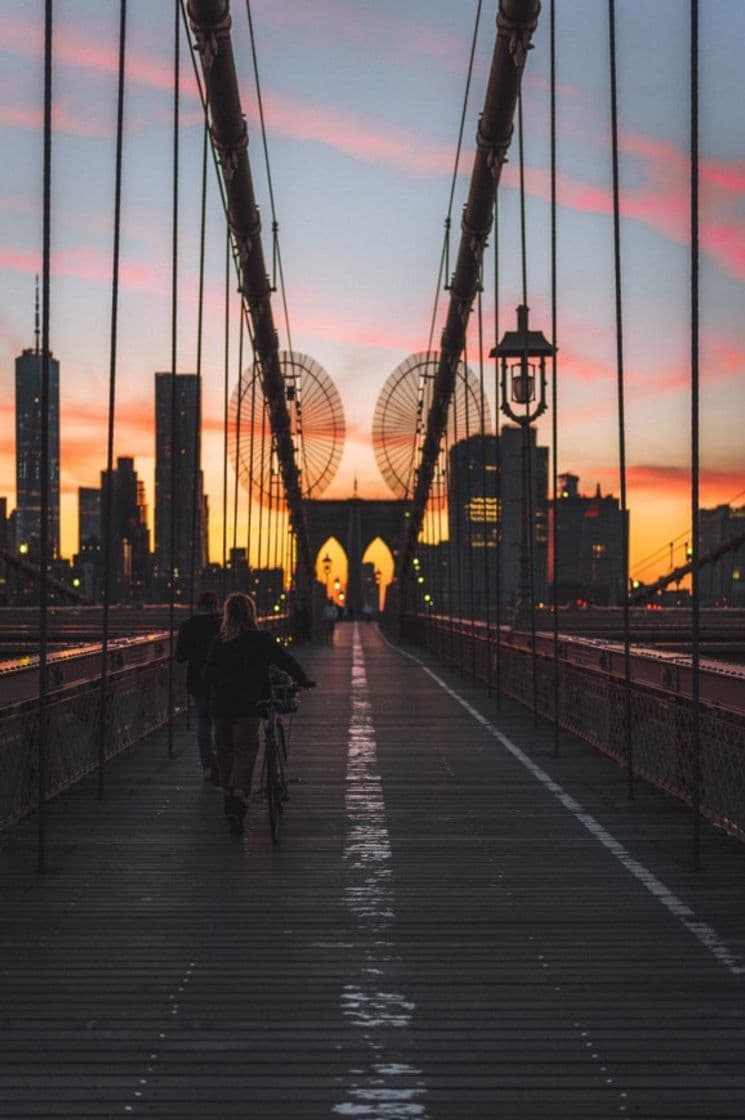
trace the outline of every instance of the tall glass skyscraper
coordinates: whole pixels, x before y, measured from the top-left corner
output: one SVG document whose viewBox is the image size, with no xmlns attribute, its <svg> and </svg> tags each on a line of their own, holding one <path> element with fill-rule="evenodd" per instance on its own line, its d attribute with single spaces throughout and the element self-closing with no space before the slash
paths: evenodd
<svg viewBox="0 0 745 1120">
<path fill-rule="evenodd" d="M 40 559 L 41 499 L 41 479 L 42 377 L 43 357 L 39 343 L 38 310 L 35 348 L 25 349 L 15 362 L 16 400 L 16 545 L 32 559 Z M 49 449 L 49 528 L 50 558 L 58 557 L 60 548 L 60 448 L 59 425 L 59 361 L 49 354 L 49 399 L 48 403 Z"/>
<path fill-rule="evenodd" d="M 200 464 L 195 461 L 198 453 L 197 436 L 201 422 L 198 380 L 196 374 L 175 374 L 175 429 L 172 441 L 172 407 L 173 377 L 170 372 L 156 372 L 155 377 L 156 432 L 155 478 L 155 573 L 162 590 L 169 577 L 171 558 L 171 528 L 172 506 L 175 517 L 175 536 L 173 558 L 177 588 L 186 588 L 190 573 L 192 553 L 192 529 L 196 529 L 194 555 L 195 570 L 198 575 L 206 561 L 203 544 L 203 500 Z M 172 496 L 172 455 L 175 455 L 174 473 L 175 477 L 174 492 Z M 193 512 L 196 496 L 196 518 Z"/>
</svg>

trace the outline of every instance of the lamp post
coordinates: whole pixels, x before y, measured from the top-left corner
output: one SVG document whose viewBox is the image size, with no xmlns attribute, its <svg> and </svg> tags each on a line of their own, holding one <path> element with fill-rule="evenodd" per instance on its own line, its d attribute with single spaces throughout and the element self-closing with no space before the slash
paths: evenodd
<svg viewBox="0 0 745 1120">
<path fill-rule="evenodd" d="M 374 579 L 376 587 L 376 613 L 380 613 L 380 589 L 382 574 L 380 570 L 376 568 L 374 571 Z"/>
<path fill-rule="evenodd" d="M 532 501 L 528 491 L 530 446 L 529 441 L 530 426 L 547 410 L 546 389 L 546 358 L 555 354 L 555 349 L 540 331 L 530 330 L 528 324 L 528 306 L 520 305 L 517 309 L 517 331 L 506 331 L 501 341 L 490 353 L 490 357 L 499 357 L 501 370 L 501 410 L 522 430 L 521 533 L 519 585 L 512 626 L 517 629 L 530 628 L 532 613 L 532 584 L 531 559 L 534 534 L 531 515 Z"/>
<path fill-rule="evenodd" d="M 340 595 L 341 581 L 337 576 L 333 581 L 333 585 L 335 594 L 335 598 L 337 601 L 340 599 Z"/>
</svg>

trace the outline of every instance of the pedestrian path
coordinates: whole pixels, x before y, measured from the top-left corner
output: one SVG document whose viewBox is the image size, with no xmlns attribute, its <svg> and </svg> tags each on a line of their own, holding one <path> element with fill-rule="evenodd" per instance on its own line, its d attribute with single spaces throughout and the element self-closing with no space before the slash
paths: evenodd
<svg viewBox="0 0 745 1120">
<path fill-rule="evenodd" d="M 168 760 L 165 735 L 157 735 L 109 765 L 103 804 L 87 781 L 49 806 L 50 873 L 35 875 L 33 820 L 0 838 L 1 931 L 0 1117 L 122 1117 L 315 1119 L 319 1117 L 457 1119 L 613 1117 L 740 1118 L 745 1115 L 745 847 L 706 829 L 703 872 L 689 871 L 686 813 L 644 788 L 629 806 L 619 768 L 568 738 L 553 759 L 550 732 L 517 707 L 502 706 L 464 679 L 393 649 L 371 624 L 338 625 L 333 647 L 301 647 L 297 655 L 318 683 L 293 721 L 290 750 L 292 785 L 279 846 L 272 846 L 263 805 L 254 804 L 246 838 L 228 835 L 218 794 L 201 783 L 193 732 L 178 728 L 175 759 Z"/>
</svg>

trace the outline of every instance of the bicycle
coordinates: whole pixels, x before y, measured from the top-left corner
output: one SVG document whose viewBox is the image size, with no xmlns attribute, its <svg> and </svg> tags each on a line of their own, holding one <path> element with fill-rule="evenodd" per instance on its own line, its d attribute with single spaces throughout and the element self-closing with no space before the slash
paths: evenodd
<svg viewBox="0 0 745 1120">
<path fill-rule="evenodd" d="M 272 696 L 256 705 L 262 713 L 264 732 L 264 754 L 260 792 L 267 803 L 271 835 L 274 843 L 278 843 L 281 815 L 288 797 L 286 770 L 288 758 L 287 736 L 280 715 L 290 714 L 298 710 L 297 694 L 300 687 L 293 683 L 279 683 L 272 681 Z"/>
</svg>

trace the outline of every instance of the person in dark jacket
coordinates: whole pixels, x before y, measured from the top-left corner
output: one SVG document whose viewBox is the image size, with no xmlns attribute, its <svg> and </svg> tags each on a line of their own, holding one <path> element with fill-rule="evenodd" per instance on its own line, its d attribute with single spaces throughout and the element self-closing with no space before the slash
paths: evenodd
<svg viewBox="0 0 745 1120">
<path fill-rule="evenodd" d="M 225 799 L 225 811 L 232 831 L 240 833 L 250 797 L 252 774 L 258 750 L 261 714 L 256 705 L 271 695 L 269 670 L 272 665 L 284 670 L 301 686 L 311 687 L 313 683 L 296 660 L 268 632 L 257 630 L 255 601 L 243 593 L 233 593 L 226 600 L 219 632 L 210 645 L 203 677 L 209 686 L 211 707 L 214 720 L 218 766 Z"/>
<path fill-rule="evenodd" d="M 187 690 L 193 698 L 197 716 L 197 741 L 204 779 L 218 782 L 217 767 L 213 744 L 213 723 L 208 686 L 202 677 L 210 644 L 220 629 L 220 616 L 217 609 L 217 597 L 214 591 L 206 590 L 200 593 L 197 603 L 197 613 L 183 623 L 179 630 L 175 652 L 176 662 L 187 662 Z"/>
</svg>

